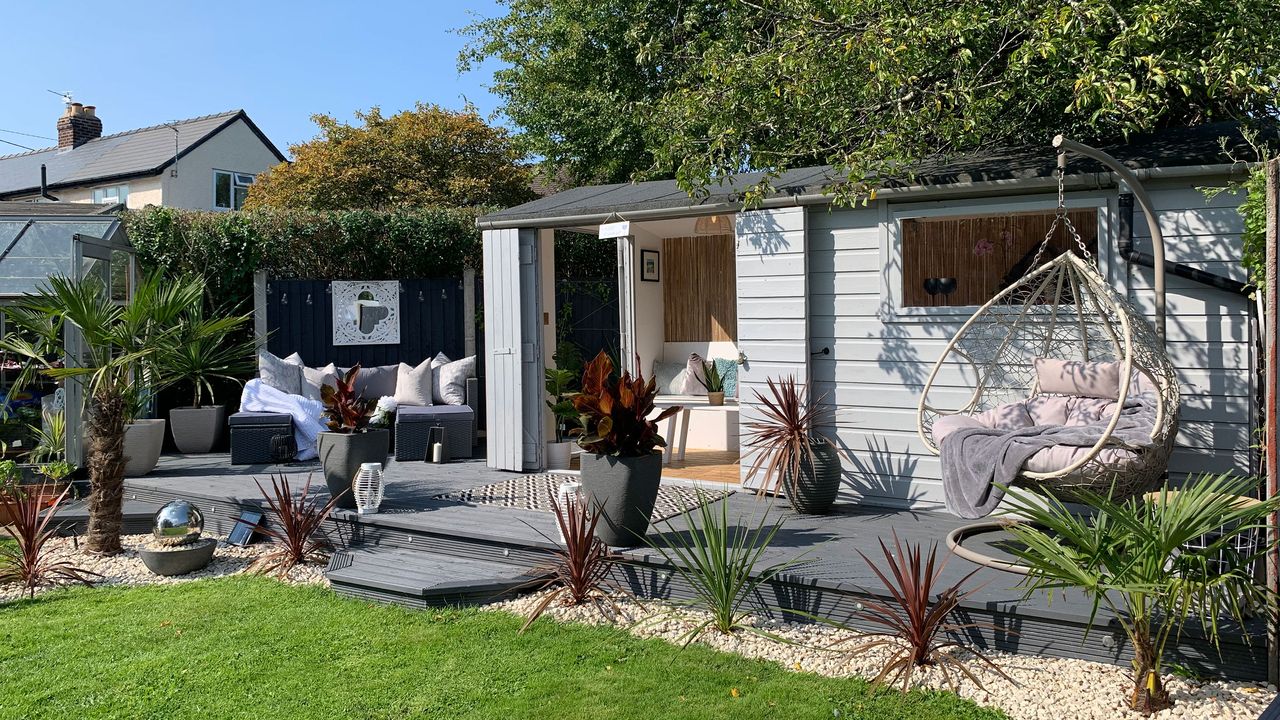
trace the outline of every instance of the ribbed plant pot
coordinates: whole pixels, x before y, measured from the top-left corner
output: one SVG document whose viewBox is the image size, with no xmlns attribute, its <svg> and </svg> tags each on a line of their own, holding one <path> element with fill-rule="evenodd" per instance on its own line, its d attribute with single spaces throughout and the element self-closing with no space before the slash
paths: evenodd
<svg viewBox="0 0 1280 720">
<path fill-rule="evenodd" d="M 622 457 L 594 454 L 583 454 L 581 460 L 581 476 L 582 490 L 593 508 L 601 508 L 602 518 L 596 529 L 596 536 L 608 545 L 616 547 L 631 547 L 643 544 L 657 497 L 662 471 L 662 455 L 656 453 L 639 457 Z"/>
<path fill-rule="evenodd" d="M 147 568 L 155 574 L 165 576 L 183 575 L 206 567 L 212 560 L 218 541 L 212 538 L 204 538 L 188 544 L 160 549 L 139 549 L 139 556 Z"/>
<path fill-rule="evenodd" d="M 390 432 L 385 429 L 375 429 L 362 433 L 345 433 L 323 432 L 318 434 L 317 449 L 323 468 L 326 483 L 331 496 L 339 497 L 335 507 L 354 510 L 357 506 L 352 490 L 352 483 L 362 463 L 374 463 L 385 464 L 390 448 Z"/>
<path fill-rule="evenodd" d="M 546 462 L 548 470 L 565 470 L 570 469 L 572 456 L 572 449 L 576 443 L 570 441 L 565 442 L 550 442 L 546 443 Z"/>
<path fill-rule="evenodd" d="M 812 458 L 812 465 L 802 465 L 800 482 L 790 482 L 789 476 L 784 486 L 790 489 L 788 500 L 793 510 L 800 514 L 820 515 L 829 513 L 839 492 L 841 477 L 841 466 L 838 454 L 832 446 L 824 442 L 811 442 Z"/>
<path fill-rule="evenodd" d="M 226 423 L 226 406 L 218 405 L 209 407 L 197 407 L 175 408 L 170 411 L 169 418 L 170 422 L 169 426 L 175 445 L 180 452 L 190 454 L 209 453 L 219 440 L 222 429 Z"/>
<path fill-rule="evenodd" d="M 708 404 L 711 406 L 720 406 L 724 405 L 725 393 L 721 391 L 719 392 L 708 392 L 707 396 L 708 398 Z"/>
<path fill-rule="evenodd" d="M 125 477 L 136 477 L 143 476 L 154 470 L 158 462 L 163 445 L 166 422 L 164 419 L 141 419 L 125 425 L 124 453 L 126 460 Z"/>
</svg>

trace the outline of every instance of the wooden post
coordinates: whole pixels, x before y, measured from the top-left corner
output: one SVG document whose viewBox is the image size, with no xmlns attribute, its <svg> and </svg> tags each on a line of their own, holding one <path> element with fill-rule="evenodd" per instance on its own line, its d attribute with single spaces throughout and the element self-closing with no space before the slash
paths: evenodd
<svg viewBox="0 0 1280 720">
<path fill-rule="evenodd" d="M 1277 301 L 1277 244 L 1280 239 L 1278 231 L 1280 196 L 1280 158 L 1268 162 L 1266 166 L 1266 229 L 1264 311 L 1265 360 L 1264 365 L 1265 401 L 1265 423 L 1264 430 L 1266 493 L 1268 498 L 1276 497 L 1280 480 L 1280 460 L 1277 456 L 1277 399 L 1280 381 L 1280 365 L 1278 353 L 1277 310 L 1280 305 Z M 1268 679 L 1273 686 L 1280 686 L 1280 618 L 1273 593 L 1269 615 L 1268 630 Z M 1273 550 L 1267 554 L 1267 580 L 1269 589 L 1274 593 L 1280 589 L 1280 551 Z M 1269 539 L 1275 540 L 1277 532 L 1277 516 L 1273 513 L 1269 525 Z"/>
<path fill-rule="evenodd" d="M 464 356 L 476 355 L 476 299 L 475 295 L 476 277 L 476 269 L 467 267 L 463 271 L 462 289 L 463 293 L 464 332 Z"/>
<path fill-rule="evenodd" d="M 254 272 L 253 290 L 254 312 L 254 331 L 255 341 L 261 350 L 266 347 L 268 333 L 267 314 L 267 273 L 263 269 Z"/>
</svg>

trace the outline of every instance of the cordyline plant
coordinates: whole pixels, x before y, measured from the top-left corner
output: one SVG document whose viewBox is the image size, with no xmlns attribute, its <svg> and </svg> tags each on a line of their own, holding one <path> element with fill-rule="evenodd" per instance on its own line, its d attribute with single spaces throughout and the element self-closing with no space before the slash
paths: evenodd
<svg viewBox="0 0 1280 720">
<path fill-rule="evenodd" d="M 658 390 L 655 378 L 646 379 L 641 371 L 633 376 L 625 370 L 620 378 L 613 375 L 614 363 L 602 350 L 584 369 L 581 392 L 573 396 L 573 403 L 581 418 L 581 428 L 575 429 L 580 447 L 589 452 L 622 457 L 639 457 L 651 454 L 666 444 L 659 432 L 658 423 L 680 411 L 680 406 L 667 408 L 650 420 Z M 636 366 L 641 366 L 637 356 Z"/>
<path fill-rule="evenodd" d="M 15 541 L 13 546 L 0 546 L 0 583 L 19 583 L 32 598 L 36 589 L 43 585 L 93 584 L 101 575 L 75 566 L 67 560 L 53 560 L 48 543 L 58 534 L 54 521 L 59 507 L 71 490 L 67 486 L 57 495 L 52 486 L 42 485 L 25 493 L 0 492 L 0 504 L 10 517 L 10 524 L 4 529 Z"/>
<path fill-rule="evenodd" d="M 337 378 L 334 385 L 324 384 L 321 389 L 321 399 L 325 408 L 322 417 L 329 431 L 338 433 L 351 434 L 367 430 L 377 404 L 377 399 L 368 400 L 356 393 L 354 385 L 360 370 L 361 364 L 357 363 L 342 376 Z"/>
<path fill-rule="evenodd" d="M 274 572 L 280 577 L 285 577 L 295 566 L 309 562 L 321 563 L 327 561 L 327 551 L 332 545 L 323 535 L 321 528 L 342 494 L 332 498 L 322 506 L 310 492 L 311 481 L 309 476 L 300 494 L 294 497 L 287 476 L 281 474 L 272 478 L 272 491 L 268 492 L 255 480 L 273 517 L 270 526 L 262 528 L 261 532 L 273 540 L 277 548 L 255 562 L 251 569 L 264 574 Z"/>
<path fill-rule="evenodd" d="M 1254 579 L 1254 569 L 1276 545 L 1267 535 L 1270 515 L 1280 509 L 1280 497 L 1261 502 L 1247 496 L 1258 486 L 1257 480 L 1227 474 L 1200 478 L 1181 487 L 1121 501 L 1095 493 L 1077 491 L 1077 500 L 1097 510 L 1088 517 L 1077 515 L 1057 499 L 1009 491 L 1011 511 L 1030 522 L 1011 524 L 1012 551 L 1028 569 L 1027 593 L 1077 588 L 1092 601 L 1091 621 L 1102 607 L 1112 613 L 1134 647 L 1133 684 L 1128 701 L 1131 709 L 1149 714 L 1172 706 L 1172 700 L 1162 681 L 1163 656 L 1169 639 L 1178 637 L 1190 616 L 1198 617 L 1203 632 L 1216 646 L 1219 636 L 1219 623 L 1224 615 L 1239 623 L 1268 598 L 1268 591 Z"/>
<path fill-rule="evenodd" d="M 892 596 L 893 602 L 865 598 L 856 616 L 870 623 L 886 628 L 883 632 L 858 634 L 873 638 L 847 650 L 856 653 L 882 647 L 890 648 L 890 656 L 873 682 L 901 683 L 903 691 L 908 688 L 915 668 L 936 666 L 953 692 L 958 690 L 952 670 L 966 677 L 981 689 L 982 684 L 962 659 L 948 651 L 962 648 L 970 653 L 981 663 L 1005 679 L 1010 678 L 978 650 L 949 638 L 949 634 L 976 628 L 995 630 L 995 626 L 985 623 L 954 623 L 949 618 L 962 602 L 981 587 L 963 588 L 980 568 L 976 568 L 949 586 L 939 589 L 942 574 L 950 555 L 938 562 L 936 542 L 931 545 L 926 556 L 922 544 L 902 543 L 894 531 L 892 551 L 883 541 L 879 541 L 887 571 L 880 568 L 862 552 L 858 553 Z"/>
<path fill-rule="evenodd" d="M 797 495 L 797 485 L 814 472 L 814 445 L 826 444 L 842 456 L 846 454 L 829 439 L 819 434 L 816 428 L 823 411 L 823 397 L 813 404 L 806 401 L 807 390 L 798 388 L 795 376 L 789 376 L 780 380 L 767 378 L 769 398 L 756 391 L 759 419 L 746 423 L 747 435 L 746 445 L 755 451 L 755 458 L 746 477 L 750 480 L 762 472 L 763 476 L 758 492 L 762 494 L 783 492 L 790 496 Z"/>
<path fill-rule="evenodd" d="M 540 589 L 554 588 L 533 609 L 520 631 L 524 633 L 556 600 L 571 607 L 590 603 L 603 614 L 609 608 L 615 615 L 620 611 L 613 595 L 625 594 L 621 588 L 607 581 L 611 569 L 621 557 L 594 534 L 601 517 L 600 508 L 592 510 L 588 502 L 573 502 L 566 509 L 553 499 L 552 504 L 564 546 L 551 551 L 553 558 L 549 564 L 539 569 L 549 574 L 546 578 L 535 581 L 534 587 Z"/>
</svg>

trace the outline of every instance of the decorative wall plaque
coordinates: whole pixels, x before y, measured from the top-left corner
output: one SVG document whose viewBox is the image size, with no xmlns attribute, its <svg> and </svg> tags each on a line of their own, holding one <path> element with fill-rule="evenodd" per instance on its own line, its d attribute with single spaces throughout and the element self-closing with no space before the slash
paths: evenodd
<svg viewBox="0 0 1280 720">
<path fill-rule="evenodd" d="M 400 340 L 400 326 L 399 305 L 400 285 L 398 281 L 333 281 L 330 288 L 333 306 L 333 346 L 384 344 L 398 344 Z"/>
</svg>

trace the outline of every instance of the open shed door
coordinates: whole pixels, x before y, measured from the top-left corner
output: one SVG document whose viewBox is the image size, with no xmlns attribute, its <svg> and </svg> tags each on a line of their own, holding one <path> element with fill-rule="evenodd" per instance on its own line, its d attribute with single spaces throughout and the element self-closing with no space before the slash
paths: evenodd
<svg viewBox="0 0 1280 720">
<path fill-rule="evenodd" d="M 485 343 L 488 353 L 486 372 L 487 460 L 489 467 L 518 471 L 541 468 L 543 447 L 541 327 L 541 306 L 538 288 L 538 237 L 535 229 L 484 230 L 483 240 Z"/>
<path fill-rule="evenodd" d="M 809 383 L 808 312 L 805 212 L 803 207 L 740 212 L 735 222 L 737 290 L 738 348 L 746 360 L 739 368 L 738 383 L 742 456 L 741 471 L 744 487 L 755 489 L 761 484 L 759 475 L 747 483 L 746 476 L 754 457 L 747 445 L 746 425 L 759 418 L 756 390 L 767 396 L 767 378 L 794 375 L 799 385 Z"/>
</svg>

